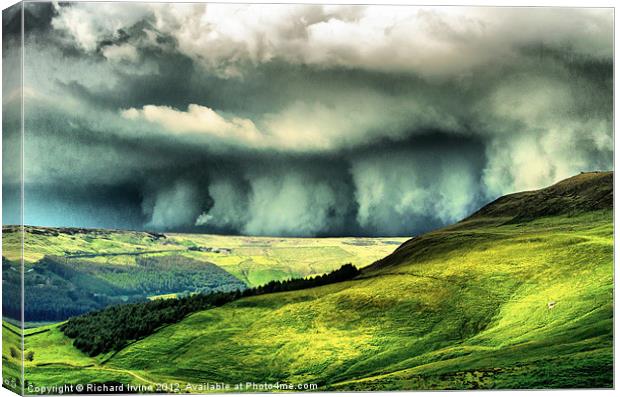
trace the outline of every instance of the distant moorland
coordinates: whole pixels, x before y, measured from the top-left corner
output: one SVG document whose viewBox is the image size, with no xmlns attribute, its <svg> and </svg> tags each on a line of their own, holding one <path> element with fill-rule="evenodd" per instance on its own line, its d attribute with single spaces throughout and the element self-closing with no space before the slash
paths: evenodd
<svg viewBox="0 0 620 397">
<path fill-rule="evenodd" d="M 27 322 L 57 321 L 115 304 L 181 296 L 197 292 L 233 291 L 261 285 L 270 281 L 324 274 L 348 262 L 361 267 L 389 255 L 405 238 L 279 238 L 147 233 L 90 229 L 25 227 L 24 243 L 26 308 L 25 317 Z M 20 250 L 5 250 L 3 261 L 3 275 L 6 285 L 17 285 L 21 283 L 19 269 Z M 6 288 L 4 292 L 4 312 L 6 316 L 18 318 L 20 307 L 19 291 Z M 19 234 L 16 227 L 4 227 L 4 244 L 9 247 L 18 244 Z"/>
</svg>

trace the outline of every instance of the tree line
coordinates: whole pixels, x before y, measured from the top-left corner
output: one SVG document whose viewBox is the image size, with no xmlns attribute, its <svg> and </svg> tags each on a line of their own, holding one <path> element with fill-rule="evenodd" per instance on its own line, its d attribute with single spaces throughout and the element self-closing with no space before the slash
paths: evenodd
<svg viewBox="0 0 620 397">
<path fill-rule="evenodd" d="M 259 287 L 229 292 L 215 292 L 207 294 L 202 293 L 174 299 L 164 299 L 146 302 L 117 305 L 71 318 L 60 327 L 61 331 L 68 337 L 74 339 L 73 344 L 78 349 L 91 356 L 95 356 L 107 352 L 120 350 L 130 342 L 148 336 L 162 326 L 178 322 L 191 313 L 220 306 L 244 297 L 310 288 L 339 282 L 351 279 L 359 274 L 360 270 L 351 264 L 345 264 L 338 269 L 326 274 L 307 278 L 294 278 L 282 281 L 272 281 Z"/>
</svg>

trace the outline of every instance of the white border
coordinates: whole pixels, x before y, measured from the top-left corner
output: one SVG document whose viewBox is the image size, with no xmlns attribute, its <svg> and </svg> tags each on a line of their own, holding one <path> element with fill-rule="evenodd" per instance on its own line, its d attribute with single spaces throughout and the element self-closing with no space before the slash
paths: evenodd
<svg viewBox="0 0 620 397">
<path fill-rule="evenodd" d="M 442 1 L 430 0 L 417 1 L 411 0 L 389 0 L 385 1 L 379 0 L 374 1 L 362 0 L 315 1 L 301 0 L 296 1 L 242 0 L 235 1 L 231 0 L 218 0 L 219 3 L 289 3 L 312 4 L 381 4 L 404 5 L 423 5 L 486 6 L 515 6 L 519 7 L 528 6 L 577 7 L 610 7 L 615 8 L 615 2 L 608 0 L 592 0 L 588 1 L 580 0 L 506 1 L 456 0 L 446 0 Z M 461 391 L 411 392 L 377 392 L 372 394 L 381 397 L 385 397 L 396 394 L 400 396 L 422 396 L 435 395 L 439 393 L 446 393 L 471 396 L 482 394 L 490 394 L 494 396 L 525 396 L 534 394 L 548 396 L 581 396 L 586 393 L 601 396 L 611 396 L 616 394 L 614 390 L 537 390 L 535 391 Z M 615 60 L 619 44 L 618 33 L 614 28 L 614 94 L 618 89 L 619 83 L 615 78 L 618 74 L 618 64 Z M 343 397 L 358 397 L 361 393 L 343 393 L 325 392 L 321 395 L 329 395 Z M 614 344 L 614 380 L 617 382 L 620 371 L 616 361 L 616 352 Z M 618 169 L 616 155 L 620 146 L 619 142 L 614 139 L 614 169 Z M 0 0 L 2 10 L 18 2 L 13 0 Z M 15 394 L 4 388 L 0 388 L 0 397 L 16 396 Z M 616 116 L 615 99 L 614 95 L 614 132 L 618 127 L 619 120 Z M 614 246 L 619 241 L 620 231 L 614 226 Z M 615 319 L 617 313 L 615 310 L 614 317 L 614 335 L 618 335 L 618 323 Z M 183 2 L 176 0 L 149 0 L 149 2 Z M 614 203 L 614 208 L 619 208 L 620 200 L 615 194 Z M 295 396 L 303 396 L 316 395 L 316 393 L 294 393 Z M 253 393 L 242 396 L 265 396 L 265 394 Z M 615 260 L 616 248 L 614 250 L 615 273 L 618 269 L 618 264 Z M 134 0 L 126 0 L 126 2 L 141 2 Z M 0 151 L 0 171 L 1 169 L 1 149 Z M 0 189 L 0 201 L 3 196 Z M 0 93 L 2 87 L 0 82 Z"/>
</svg>

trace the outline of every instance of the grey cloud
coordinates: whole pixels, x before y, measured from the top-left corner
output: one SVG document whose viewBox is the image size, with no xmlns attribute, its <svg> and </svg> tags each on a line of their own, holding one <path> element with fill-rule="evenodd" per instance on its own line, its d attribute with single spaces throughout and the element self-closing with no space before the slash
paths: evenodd
<svg viewBox="0 0 620 397">
<path fill-rule="evenodd" d="M 152 198 L 147 198 L 143 204 L 143 209 L 145 213 L 150 219 L 146 226 L 150 228 L 160 229 L 177 228 L 192 224 L 199 214 L 201 210 L 201 204 L 198 189 L 190 182 L 180 180 L 169 186 L 165 186 L 158 190 Z"/>
<path fill-rule="evenodd" d="M 242 229 L 243 232 L 252 235 L 294 235 L 309 236 L 334 233 L 339 231 L 344 233 L 345 219 L 349 212 L 350 200 L 350 193 L 348 189 L 347 180 L 337 175 L 328 175 L 330 171 L 322 167 L 314 167 L 304 170 L 289 169 L 263 173 L 251 177 L 251 183 L 252 191 L 248 207 L 249 219 Z"/>
<path fill-rule="evenodd" d="M 207 211 L 201 213 L 194 223 L 198 226 L 215 227 L 216 229 L 240 231 L 244 228 L 250 216 L 249 211 L 249 203 L 250 187 L 246 180 L 241 178 L 224 178 L 216 175 L 212 181 L 208 184 L 208 192 L 213 204 Z"/>
<path fill-rule="evenodd" d="M 352 174 L 355 185 L 355 197 L 358 204 L 357 220 L 363 229 L 381 230 L 388 234 L 396 234 L 405 229 L 426 229 L 455 222 L 463 218 L 479 205 L 486 197 L 480 186 L 479 175 L 484 162 L 483 146 L 474 140 L 451 137 L 436 133 L 415 140 L 408 146 L 385 151 L 367 152 L 352 161 Z"/>
<path fill-rule="evenodd" d="M 556 9 L 281 6 L 165 5 L 81 3 L 34 10 L 30 16 L 41 24 L 28 30 L 25 52 L 26 155 L 32 157 L 25 174 L 31 201 L 31 222 L 84 224 L 105 226 L 230 233 L 294 235 L 407 235 L 456 221 L 488 200 L 511 191 L 540 187 L 583 170 L 612 168 L 612 12 L 602 9 Z M 110 204 L 87 193 L 93 185 L 101 187 Z M 79 215 L 65 216 L 79 201 Z"/>
</svg>

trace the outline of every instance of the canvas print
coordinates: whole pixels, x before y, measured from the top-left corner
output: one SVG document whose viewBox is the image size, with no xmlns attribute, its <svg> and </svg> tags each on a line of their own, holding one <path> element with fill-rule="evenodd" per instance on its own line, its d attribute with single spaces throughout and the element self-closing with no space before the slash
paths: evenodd
<svg viewBox="0 0 620 397">
<path fill-rule="evenodd" d="M 589 8 L 95 2 L 22 2 L 3 11 L 2 386 L 21 394 L 202 393 L 613 388 L 613 8 Z"/>
</svg>

